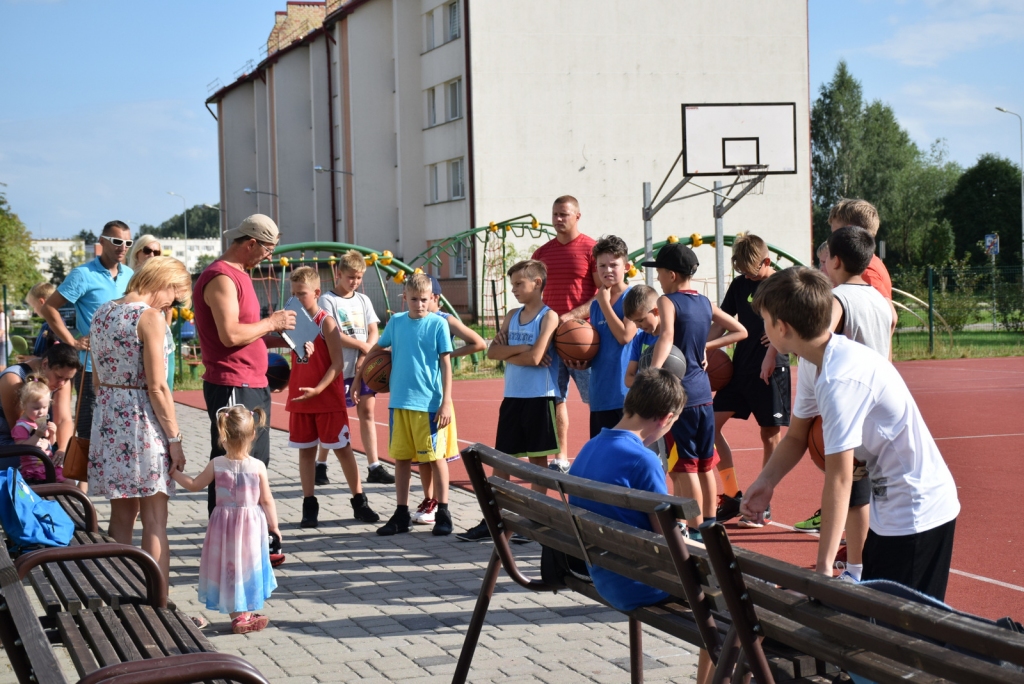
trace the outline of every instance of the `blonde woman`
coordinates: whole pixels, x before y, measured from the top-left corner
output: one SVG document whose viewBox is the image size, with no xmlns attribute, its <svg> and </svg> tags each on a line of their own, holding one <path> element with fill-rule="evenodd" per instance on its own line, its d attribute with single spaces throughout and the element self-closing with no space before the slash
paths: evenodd
<svg viewBox="0 0 1024 684">
<path fill-rule="evenodd" d="M 163 311 L 173 305 L 188 305 L 191 297 L 191 277 L 180 260 L 156 255 L 131 277 L 124 297 L 99 306 L 94 316 L 90 335 L 96 397 L 91 437 L 89 471 L 90 493 L 111 500 L 110 535 L 119 542 L 131 545 L 134 523 L 140 512 L 143 526 L 142 545 L 158 562 L 166 578 L 169 574 L 169 556 L 166 529 L 169 498 L 176 492 L 169 471 L 183 469 L 185 461 L 172 395 L 167 383 L 167 362 L 172 350 Z"/>
<path fill-rule="evenodd" d="M 155 256 L 162 256 L 164 251 L 158 238 L 150 234 L 145 234 L 136 239 L 132 248 L 127 257 L 127 263 L 134 271 L 138 271 L 149 259 Z M 173 351 L 168 360 L 168 384 L 172 391 L 174 387 L 175 365 L 175 356 Z M 167 325 L 167 336 L 173 345 L 173 336 L 170 329 L 172 322 L 172 311 L 169 307 L 165 312 L 165 318 Z"/>
</svg>

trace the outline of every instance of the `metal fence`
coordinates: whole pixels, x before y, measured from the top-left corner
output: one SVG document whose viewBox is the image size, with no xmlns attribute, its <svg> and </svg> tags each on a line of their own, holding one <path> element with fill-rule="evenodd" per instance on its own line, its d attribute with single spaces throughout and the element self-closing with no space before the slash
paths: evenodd
<svg viewBox="0 0 1024 684">
<path fill-rule="evenodd" d="M 899 321 L 894 342 L 894 352 L 921 349 L 932 355 L 937 351 L 982 345 L 997 348 L 1001 343 L 1014 348 L 1022 343 L 1016 336 L 1024 336 L 1024 289 L 1021 267 L 967 267 L 962 263 L 943 268 L 926 267 L 893 273 L 894 299 L 899 315 Z"/>
</svg>

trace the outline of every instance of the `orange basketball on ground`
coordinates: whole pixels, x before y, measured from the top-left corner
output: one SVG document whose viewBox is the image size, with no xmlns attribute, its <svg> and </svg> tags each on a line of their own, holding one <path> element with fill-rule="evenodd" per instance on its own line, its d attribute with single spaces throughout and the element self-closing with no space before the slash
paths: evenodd
<svg viewBox="0 0 1024 684">
<path fill-rule="evenodd" d="M 721 349 L 716 349 L 707 353 L 707 367 L 706 371 L 709 377 L 711 387 L 712 391 L 717 391 L 725 387 L 731 381 L 733 374 L 733 364 L 728 354 Z"/>
<path fill-rule="evenodd" d="M 378 393 L 389 393 L 389 382 L 392 366 L 392 357 L 390 351 L 380 349 L 367 356 L 363 366 L 362 379 L 371 390 Z"/>
<path fill-rule="evenodd" d="M 811 458 L 814 463 L 820 470 L 825 471 L 824 451 L 825 449 L 823 436 L 822 419 L 820 415 L 813 418 L 808 434 L 808 448 Z"/>
<path fill-rule="evenodd" d="M 554 336 L 554 342 L 556 351 L 562 359 L 569 361 L 580 361 L 587 362 L 593 359 L 599 351 L 599 336 L 597 330 L 589 322 L 580 320 L 569 320 L 559 325 Z"/>
</svg>

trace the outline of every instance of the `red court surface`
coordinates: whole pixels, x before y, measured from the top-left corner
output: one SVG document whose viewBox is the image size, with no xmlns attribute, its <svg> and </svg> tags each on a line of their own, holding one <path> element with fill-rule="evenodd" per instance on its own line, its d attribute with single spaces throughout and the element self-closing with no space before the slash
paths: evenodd
<svg viewBox="0 0 1024 684">
<path fill-rule="evenodd" d="M 1017 529 L 1024 521 L 1009 503 L 1024 500 L 1024 424 L 1024 357 L 907 362 L 896 364 L 912 392 L 956 480 L 962 509 L 958 522 L 947 601 L 955 607 L 992 618 L 1009 615 L 1024 620 L 1024 564 L 1016 556 Z M 739 546 L 810 568 L 816 557 L 817 536 L 796 531 L 789 526 L 813 513 L 819 506 L 823 475 L 806 459 L 778 486 L 772 503 L 774 523 L 762 529 L 746 530 L 729 525 L 730 535 Z M 453 391 L 460 444 L 493 443 L 502 391 L 502 380 L 457 381 Z M 762 455 L 757 425 L 752 421 L 730 421 L 724 432 L 733 447 L 741 487 L 749 484 L 759 471 Z M 570 394 L 570 454 L 576 454 L 588 437 L 588 410 L 573 389 Z M 381 456 L 387 457 L 387 396 L 377 400 L 376 419 Z M 284 394 L 274 395 L 272 426 L 286 431 L 288 415 L 284 410 Z M 204 409 L 201 392 L 175 392 L 176 401 Z M 450 463 L 453 486 L 469 487 L 464 467 L 457 461 Z M 349 410 L 357 450 L 361 449 L 354 408 Z"/>
</svg>

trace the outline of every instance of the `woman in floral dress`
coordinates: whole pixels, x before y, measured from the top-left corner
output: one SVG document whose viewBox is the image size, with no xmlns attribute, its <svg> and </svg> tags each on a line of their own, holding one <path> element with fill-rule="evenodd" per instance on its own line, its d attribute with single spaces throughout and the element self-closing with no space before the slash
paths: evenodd
<svg viewBox="0 0 1024 684">
<path fill-rule="evenodd" d="M 173 305 L 190 305 L 191 279 L 183 264 L 172 257 L 152 257 L 129 281 L 124 298 L 101 305 L 92 320 L 91 350 L 96 388 L 96 405 L 91 434 L 89 471 L 90 493 L 108 498 L 111 502 L 110 536 L 120 543 L 131 544 L 135 519 L 141 514 L 143 530 L 141 547 L 158 561 L 165 577 L 169 577 L 169 555 L 167 535 L 168 498 L 174 495 L 174 485 L 169 473 L 172 468 L 182 471 L 185 461 L 171 392 L 167 383 L 167 360 L 173 346 L 168 343 L 164 310 Z"/>
</svg>

